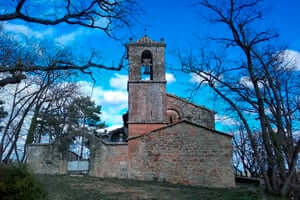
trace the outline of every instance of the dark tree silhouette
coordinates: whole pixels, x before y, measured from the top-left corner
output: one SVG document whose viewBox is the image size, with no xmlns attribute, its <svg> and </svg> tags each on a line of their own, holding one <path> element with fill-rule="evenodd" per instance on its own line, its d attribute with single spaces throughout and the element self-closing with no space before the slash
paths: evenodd
<svg viewBox="0 0 300 200">
<path fill-rule="evenodd" d="M 259 25 L 263 18 L 261 0 L 230 0 L 226 1 L 212 0 L 204 0 L 198 3 L 210 12 L 210 21 L 216 24 L 222 24 L 225 31 L 219 36 L 209 36 L 210 41 L 215 42 L 222 51 L 211 51 L 203 46 L 200 55 L 188 55 L 180 56 L 183 72 L 193 73 L 203 81 L 196 86 L 198 90 L 200 85 L 205 83 L 218 95 L 224 100 L 234 113 L 241 125 L 249 143 L 247 151 L 252 151 L 250 158 L 254 158 L 255 166 L 259 167 L 258 171 L 264 179 L 267 191 L 279 195 L 285 196 L 296 187 L 296 167 L 300 149 L 300 140 L 295 134 L 299 128 L 299 75 L 293 71 L 293 63 L 287 61 L 286 51 L 277 47 L 274 39 L 279 38 L 277 34 Z"/>
<path fill-rule="evenodd" d="M 116 39 L 114 35 L 115 30 L 122 27 L 131 25 L 133 21 L 135 13 L 137 13 L 138 7 L 134 0 L 115 0 L 111 1 L 105 0 L 71 0 L 45 1 L 37 3 L 26 0 L 10 0 L 2 4 L 4 7 L 0 15 L 0 21 L 8 21 L 17 19 L 32 23 L 54 26 L 63 23 L 81 26 L 86 28 L 104 31 L 109 37 Z M 86 71 L 90 67 L 107 70 L 122 70 L 125 54 L 120 60 L 120 64 L 116 66 L 106 66 L 94 61 L 95 55 L 96 54 L 92 53 L 89 60 L 84 63 L 78 64 L 73 59 L 62 59 L 62 57 L 53 60 L 51 63 L 41 64 L 25 61 L 22 57 L 15 58 L 14 62 L 6 63 L 0 62 L 0 74 L 6 72 L 10 74 L 0 78 L 0 87 L 10 84 L 18 83 L 25 79 L 26 79 L 26 72 L 64 70 L 77 70 L 81 72 L 90 74 L 92 73 Z M 22 48 L 20 44 L 18 44 L 10 38 L 4 37 L 4 33 L 1 34 L 0 45 L 5 47 L 0 55 L 11 56 L 13 51 L 18 47 Z M 8 59 L 6 57 L 0 59 Z"/>
<path fill-rule="evenodd" d="M 16 1 L 12 0 L 8 0 L 7 4 L 12 3 L 16 8 L 12 11 L 8 11 L 0 14 L 0 21 L 6 21 L 20 19 L 29 22 L 47 25 L 55 25 L 64 23 L 83 26 L 89 28 L 101 29 L 110 35 L 113 28 L 117 25 L 130 25 L 130 17 L 134 11 L 136 3 L 132 0 L 115 0 L 111 1 L 107 0 L 72 0 L 60 1 L 62 0 L 54 1 L 44 1 L 35 5 L 29 0 L 20 0 Z M 52 12 L 48 13 L 51 8 Z"/>
</svg>

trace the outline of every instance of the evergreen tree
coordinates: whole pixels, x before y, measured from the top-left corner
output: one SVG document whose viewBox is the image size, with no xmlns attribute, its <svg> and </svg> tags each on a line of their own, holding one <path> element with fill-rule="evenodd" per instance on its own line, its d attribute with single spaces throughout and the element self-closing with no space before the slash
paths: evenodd
<svg viewBox="0 0 300 200">
<path fill-rule="evenodd" d="M 49 135 L 51 141 L 57 137 L 65 135 L 74 130 L 87 129 L 93 134 L 95 133 L 96 129 L 105 127 L 105 123 L 101 121 L 100 114 L 101 116 L 101 106 L 97 105 L 92 101 L 90 97 L 85 97 L 81 96 L 73 99 L 70 103 L 60 106 L 53 108 L 45 108 L 40 111 L 37 118 L 37 124 L 38 128 L 36 130 L 35 137 L 35 141 L 40 142 L 41 135 Z"/>
</svg>

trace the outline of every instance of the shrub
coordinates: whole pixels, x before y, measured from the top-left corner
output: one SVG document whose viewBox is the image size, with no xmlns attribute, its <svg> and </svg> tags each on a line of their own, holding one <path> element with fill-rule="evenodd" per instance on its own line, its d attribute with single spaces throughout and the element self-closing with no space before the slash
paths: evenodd
<svg viewBox="0 0 300 200">
<path fill-rule="evenodd" d="M 2 164 L 1 166 L 0 164 L 0 196 L 2 200 L 35 200 L 46 199 L 46 193 L 43 189 L 42 186 L 34 177 L 28 170 L 25 165 L 6 165 Z"/>
</svg>

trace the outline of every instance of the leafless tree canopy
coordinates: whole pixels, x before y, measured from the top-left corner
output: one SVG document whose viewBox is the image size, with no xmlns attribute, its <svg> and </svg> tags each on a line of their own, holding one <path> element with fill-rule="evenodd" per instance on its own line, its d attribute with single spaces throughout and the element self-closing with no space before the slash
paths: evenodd
<svg viewBox="0 0 300 200">
<path fill-rule="evenodd" d="M 0 21 L 5 21 L 19 19 L 29 22 L 47 25 L 56 25 L 62 23 L 84 26 L 85 27 L 99 29 L 104 31 L 110 35 L 114 27 L 121 25 L 130 25 L 130 17 L 134 11 L 135 6 L 135 2 L 130 0 L 112 0 L 114 1 L 106 0 L 66 0 L 48 1 L 44 0 L 37 2 L 29 0 L 8 0 L 6 4 L 8 6 L 0 15 Z"/>
<path fill-rule="evenodd" d="M 0 4 L 3 8 L 0 14 L 0 21 L 8 21 L 18 19 L 28 22 L 46 25 L 55 25 L 63 23 L 73 25 L 77 25 L 91 29 L 104 31 L 110 37 L 114 38 L 114 30 L 124 26 L 129 26 L 133 22 L 134 14 L 137 13 L 137 7 L 134 0 L 115 0 L 111 1 L 101 0 L 67 0 L 49 1 L 45 0 L 41 1 L 21 0 L 10 0 Z M 24 50 L 24 44 L 19 43 L 12 37 L 6 36 L 6 33 L 1 33 L 0 45 L 2 50 L 1 52 L 0 73 L 9 72 L 11 75 L 0 79 L 0 87 L 10 84 L 18 83 L 26 78 L 25 72 L 63 70 L 77 70 L 92 75 L 87 69 L 91 67 L 106 70 L 119 70 L 123 67 L 124 55 L 120 60 L 120 64 L 115 66 L 107 66 L 95 61 L 95 53 L 91 54 L 89 59 L 84 62 L 79 63 L 75 61 L 73 57 L 62 55 L 62 51 L 58 50 L 53 57 L 52 62 L 48 63 L 36 62 L 32 57 L 34 53 L 37 55 L 39 52 L 31 52 L 29 48 L 25 46 L 26 53 L 21 53 L 17 55 L 14 51 L 20 52 Z"/>
<path fill-rule="evenodd" d="M 234 147 L 243 148 L 239 156 L 249 156 L 243 159 L 246 168 L 249 163 L 260 168 L 252 174 L 258 173 L 264 178 L 267 190 L 275 194 L 287 195 L 296 183 L 296 169 L 300 148 L 300 141 L 296 134 L 299 129 L 299 98 L 300 92 L 299 74 L 293 70 L 295 66 L 285 56 L 286 51 L 276 45 L 279 35 L 267 29 L 260 23 L 263 18 L 262 11 L 262 0 L 247 0 L 243 1 L 237 0 L 220 1 L 214 0 L 203 0 L 199 4 L 210 12 L 210 22 L 223 25 L 224 33 L 209 36 L 209 40 L 215 43 L 219 51 L 212 51 L 204 47 L 200 49 L 200 54 L 190 54 L 180 55 L 183 72 L 196 74 L 201 81 L 197 87 L 202 84 L 207 85 L 227 103 L 242 126 L 242 135 L 234 142 L 247 142 L 246 146 L 240 143 Z M 254 159 L 249 162 L 245 160 L 249 158 Z"/>
<path fill-rule="evenodd" d="M 30 144 L 34 142 L 39 143 L 41 142 L 42 136 L 47 135 L 50 141 L 55 137 L 62 134 L 66 134 L 65 128 L 70 117 L 66 114 L 65 116 L 66 110 L 73 100 L 84 94 L 81 94 L 78 84 L 70 82 L 65 82 L 71 74 L 67 71 L 52 71 L 48 72 L 42 72 L 38 75 L 29 76 L 26 80 L 19 84 L 16 84 L 5 87 L 1 92 L 7 96 L 3 100 L 11 99 L 10 103 L 6 105 L 5 109 L 8 113 L 7 117 L 4 121 L 4 125 L 0 139 L 0 163 L 8 161 L 13 158 L 20 162 L 26 162 L 26 145 Z M 49 117 L 48 124 L 42 123 L 39 121 L 43 113 L 46 113 Z M 59 118 L 59 120 L 53 121 L 53 118 Z"/>
</svg>

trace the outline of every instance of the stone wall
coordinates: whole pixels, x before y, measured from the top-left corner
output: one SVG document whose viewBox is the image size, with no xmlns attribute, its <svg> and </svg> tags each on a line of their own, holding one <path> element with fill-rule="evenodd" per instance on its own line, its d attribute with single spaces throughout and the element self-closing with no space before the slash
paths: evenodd
<svg viewBox="0 0 300 200">
<path fill-rule="evenodd" d="M 206 108 L 196 105 L 176 96 L 169 94 L 167 94 L 167 109 L 171 109 L 175 110 L 180 114 L 181 118 L 182 119 L 186 119 L 193 122 L 209 128 L 211 129 L 215 129 L 215 120 L 214 118 L 215 112 L 212 111 Z"/>
<path fill-rule="evenodd" d="M 129 113 L 128 123 L 137 123 L 135 122 L 144 123 L 161 123 L 165 121 L 166 100 L 165 87 L 165 82 L 144 81 L 140 81 L 136 82 L 129 81 L 128 86 L 128 107 Z"/>
<path fill-rule="evenodd" d="M 232 165 L 232 153 L 231 136 L 209 129 L 185 120 L 176 123 L 158 128 L 150 133 L 145 133 L 129 139 L 128 144 L 105 144 L 101 142 L 92 148 L 89 175 L 97 177 L 109 177 L 126 178 L 142 180 L 154 180 L 185 184 L 215 187 L 232 187 L 235 185 Z M 67 160 L 59 150 L 57 145 L 54 144 L 50 145 L 30 145 L 28 148 L 28 157 L 27 162 L 29 166 L 35 173 L 46 174 L 67 174 Z"/>
<path fill-rule="evenodd" d="M 128 148 L 127 144 L 111 145 L 106 145 L 104 144 L 96 150 L 94 164 L 95 162 L 95 169 L 94 171 L 90 173 L 90 175 L 98 177 L 111 177 L 124 178 L 128 178 L 128 168 L 127 164 L 128 156 Z"/>
<path fill-rule="evenodd" d="M 162 123 L 157 124 L 153 123 L 154 124 L 129 124 L 128 126 L 129 138 L 130 138 L 142 135 L 146 133 L 148 133 L 156 129 L 160 128 L 164 126 L 166 126 L 166 124 L 160 124 Z"/>
<path fill-rule="evenodd" d="M 159 129 L 151 133 L 129 141 L 128 155 L 130 164 L 129 178 L 144 180 L 155 180 L 164 181 L 176 183 L 207 186 L 216 187 L 234 187 L 235 185 L 232 164 L 232 153 L 231 136 L 202 127 L 187 121 L 182 121 Z"/>
<path fill-rule="evenodd" d="M 119 144 L 105 144 L 101 142 L 96 144 L 97 146 L 90 149 L 91 153 L 89 165 L 89 175 L 97 177 L 109 177 L 128 178 L 128 168 L 127 164 L 128 156 L 128 148 L 127 143 Z M 34 173 L 39 174 L 68 174 L 67 166 L 68 162 L 67 158 L 59 149 L 59 140 L 55 144 L 33 144 L 28 146 L 27 153 L 27 163 L 29 167 Z"/>
<path fill-rule="evenodd" d="M 57 145 L 49 144 L 32 144 L 27 147 L 27 163 L 29 167 L 34 173 L 41 174 L 66 174 L 67 172 L 67 162 L 63 157 L 62 153 L 58 151 L 58 147 Z"/>
</svg>

